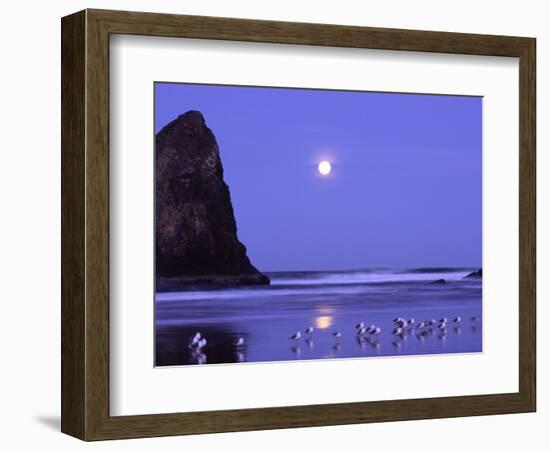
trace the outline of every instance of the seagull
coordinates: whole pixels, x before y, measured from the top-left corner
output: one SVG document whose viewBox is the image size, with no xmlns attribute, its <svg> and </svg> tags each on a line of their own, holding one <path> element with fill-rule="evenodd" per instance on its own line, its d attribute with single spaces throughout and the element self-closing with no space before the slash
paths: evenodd
<svg viewBox="0 0 550 450">
<path fill-rule="evenodd" d="M 425 322 L 427 326 L 431 326 L 435 325 L 436 321 L 435 319 L 430 319 Z"/>
<path fill-rule="evenodd" d="M 414 318 L 410 318 L 407 322 L 407 326 L 413 325 L 415 323 L 415 319 Z"/>
<path fill-rule="evenodd" d="M 440 319 L 439 322 L 440 323 L 447 323 L 447 319 L 448 318 L 444 317 Z"/>
<path fill-rule="evenodd" d="M 201 339 L 201 334 L 200 332 L 196 332 L 196 334 L 190 339 L 189 348 L 193 348 L 193 347 L 197 346 L 197 345 Z"/>
<path fill-rule="evenodd" d="M 296 333 L 291 336 L 290 335 L 290 339 L 294 341 L 298 341 L 301 337 L 301 333 L 302 332 L 298 331 Z"/>
<path fill-rule="evenodd" d="M 199 340 L 196 345 L 198 350 L 199 350 L 206 346 L 207 342 L 208 341 L 204 338 L 203 338 Z"/>
<path fill-rule="evenodd" d="M 392 334 L 400 336 L 403 334 L 403 329 L 401 327 L 397 327 L 399 328 L 394 329 L 392 333 Z"/>
<path fill-rule="evenodd" d="M 336 338 L 340 338 L 342 335 L 342 333 L 338 331 L 336 331 L 331 334 Z"/>
<path fill-rule="evenodd" d="M 314 332 L 314 328 L 313 326 L 309 326 L 305 331 L 306 334 L 312 334 Z"/>
<path fill-rule="evenodd" d="M 364 322 L 360 321 L 362 322 L 359 322 L 359 323 L 355 325 L 355 328 L 358 330 L 362 328 L 365 328 Z"/>
<path fill-rule="evenodd" d="M 396 327 L 400 328 L 404 328 L 407 324 L 407 323 L 406 319 L 400 318 L 395 322 L 394 322 Z"/>
<path fill-rule="evenodd" d="M 425 323 L 426 322 L 419 322 L 416 327 L 416 328 L 421 330 L 422 329 L 426 326 Z"/>
<path fill-rule="evenodd" d="M 362 327 L 357 330 L 357 335 L 360 336 L 361 336 L 367 333 L 368 330 L 366 328 Z"/>
<path fill-rule="evenodd" d="M 245 342 L 243 337 L 238 337 L 234 342 L 234 346 L 240 346 L 244 345 Z"/>
<path fill-rule="evenodd" d="M 380 334 L 381 332 L 381 328 L 379 327 L 375 327 L 374 329 L 369 332 L 370 334 L 375 336 Z"/>
<path fill-rule="evenodd" d="M 441 322 L 438 324 L 438 328 L 442 330 L 444 330 L 446 327 L 446 322 Z"/>
<path fill-rule="evenodd" d="M 455 318 L 454 317 L 453 321 L 455 324 L 459 324 L 461 321 L 461 317 L 459 316 Z"/>
</svg>

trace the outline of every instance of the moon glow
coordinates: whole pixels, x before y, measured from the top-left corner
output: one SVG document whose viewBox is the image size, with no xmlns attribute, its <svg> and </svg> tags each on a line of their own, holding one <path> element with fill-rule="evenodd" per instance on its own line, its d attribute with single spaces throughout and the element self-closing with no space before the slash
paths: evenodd
<svg viewBox="0 0 550 450">
<path fill-rule="evenodd" d="M 326 161 L 321 161 L 318 165 L 318 170 L 321 175 L 325 176 L 329 174 L 331 172 L 332 168 L 330 162 Z"/>
</svg>

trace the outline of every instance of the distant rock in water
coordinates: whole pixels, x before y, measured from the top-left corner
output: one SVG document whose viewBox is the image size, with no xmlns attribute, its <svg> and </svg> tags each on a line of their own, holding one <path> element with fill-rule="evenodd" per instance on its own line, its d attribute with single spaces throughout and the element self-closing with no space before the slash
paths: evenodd
<svg viewBox="0 0 550 450">
<path fill-rule="evenodd" d="M 157 290 L 173 290 L 183 285 L 198 284 L 240 285 L 269 284 L 270 280 L 253 266 L 247 256 L 245 246 L 237 239 L 237 228 L 229 190 L 223 178 L 223 169 L 216 140 L 212 132 L 207 126 L 201 113 L 197 111 L 188 111 L 164 127 L 156 136 L 156 260 Z"/>
<path fill-rule="evenodd" d="M 480 269 L 477 271 L 472 272 L 464 277 L 466 279 L 481 279 L 482 277 L 482 269 Z"/>
<path fill-rule="evenodd" d="M 446 284 L 446 280 L 444 279 L 438 279 L 434 281 L 433 280 L 431 284 Z"/>
</svg>

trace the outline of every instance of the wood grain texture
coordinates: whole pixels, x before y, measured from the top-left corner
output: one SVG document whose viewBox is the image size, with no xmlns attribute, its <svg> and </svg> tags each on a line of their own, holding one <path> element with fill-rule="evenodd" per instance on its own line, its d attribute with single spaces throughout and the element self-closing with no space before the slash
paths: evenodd
<svg viewBox="0 0 550 450">
<path fill-rule="evenodd" d="M 84 285 L 85 279 L 85 210 L 84 206 L 85 188 L 84 166 L 85 162 L 85 12 L 80 12 L 62 19 L 62 87 L 61 91 L 62 115 L 61 141 L 62 145 L 61 176 L 61 190 L 62 194 L 61 215 L 62 246 L 61 271 L 62 304 L 61 339 L 62 364 L 61 377 L 62 388 L 61 427 L 63 432 L 80 437 L 84 434 L 85 389 L 84 382 L 86 373 L 84 361 L 85 345 Z"/>
<path fill-rule="evenodd" d="M 86 262 L 87 266 L 85 286 L 86 290 L 86 370 L 88 375 L 86 379 L 86 439 L 90 438 L 94 430 L 99 429 L 108 418 L 109 356 L 109 163 L 109 33 L 101 28 L 102 22 L 87 14 L 86 67 L 87 80 L 86 85 L 86 194 L 85 198 L 86 210 Z"/>
<path fill-rule="evenodd" d="M 534 411 L 536 403 L 535 256 L 535 145 L 535 39 L 528 38 L 294 23 L 113 11 L 87 10 L 62 19 L 62 243 L 62 431 L 85 440 L 94 440 L 284 428 L 522 412 Z M 109 35 L 113 33 L 308 45 L 520 57 L 520 138 L 519 147 L 520 169 L 520 290 L 519 294 L 520 312 L 519 392 L 505 394 L 317 405 L 222 411 L 111 417 L 109 411 Z"/>
<path fill-rule="evenodd" d="M 533 38 L 520 57 L 520 101 L 519 110 L 520 126 L 519 135 L 520 139 L 519 146 L 520 169 L 519 178 L 519 281 L 519 346 L 520 392 L 531 405 L 534 411 L 536 407 L 536 42 Z"/>
<path fill-rule="evenodd" d="M 179 37 L 273 43 L 395 50 L 503 56 L 521 56 L 530 38 L 442 32 L 317 24 L 223 18 L 199 16 L 188 16 L 165 14 L 98 10 L 88 10 L 88 16 L 94 20 L 98 20 L 112 33 L 156 36 Z"/>
</svg>

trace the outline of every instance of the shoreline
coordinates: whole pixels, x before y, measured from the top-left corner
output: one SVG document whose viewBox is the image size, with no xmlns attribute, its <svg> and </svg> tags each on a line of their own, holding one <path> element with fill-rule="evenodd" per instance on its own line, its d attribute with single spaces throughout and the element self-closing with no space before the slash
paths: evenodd
<svg viewBox="0 0 550 450">
<path fill-rule="evenodd" d="M 157 277 L 156 282 L 156 293 L 178 291 L 180 288 L 201 287 L 250 286 L 265 286 L 270 285 L 271 281 L 267 276 L 260 273 L 247 275 L 208 275 L 194 276 L 164 277 Z"/>
</svg>

